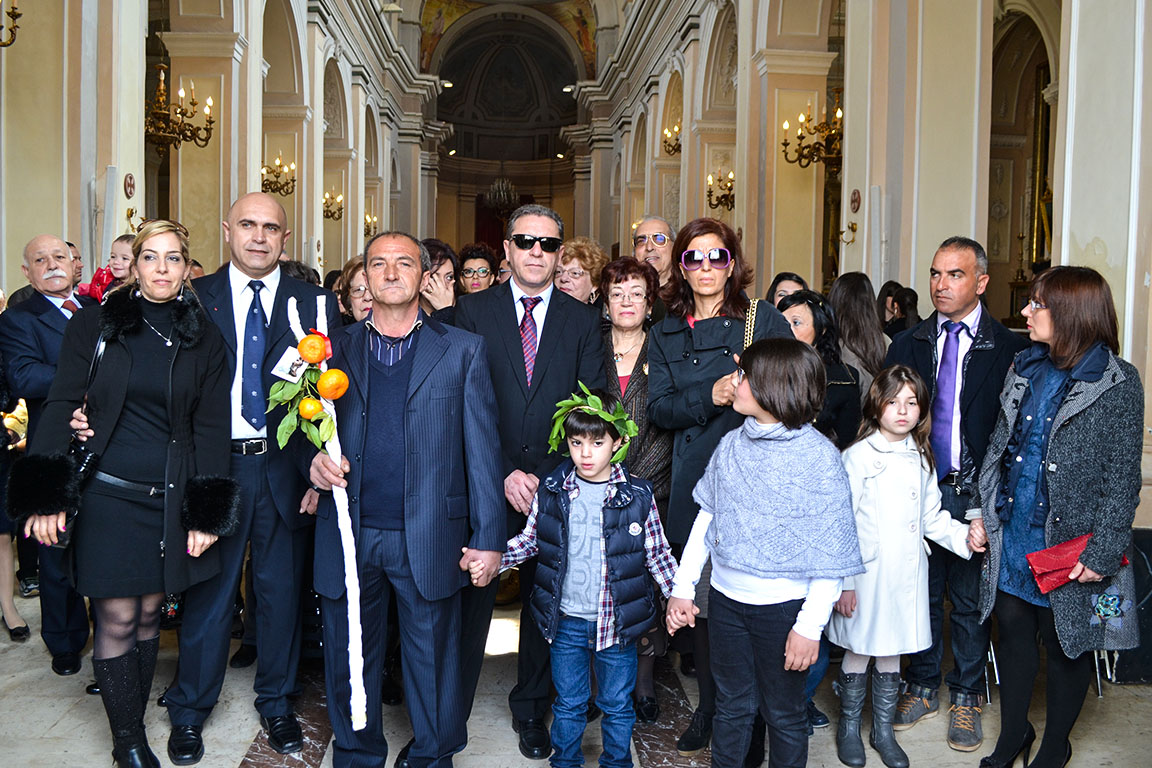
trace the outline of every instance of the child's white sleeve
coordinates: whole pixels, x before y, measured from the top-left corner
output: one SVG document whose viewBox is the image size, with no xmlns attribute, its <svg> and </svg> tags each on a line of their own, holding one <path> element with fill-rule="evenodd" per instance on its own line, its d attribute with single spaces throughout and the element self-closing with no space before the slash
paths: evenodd
<svg viewBox="0 0 1152 768">
<path fill-rule="evenodd" d="M 698 513 L 683 551 L 680 563 L 675 576 L 671 596 L 691 600 L 695 600 L 695 588 L 709 555 L 705 541 L 707 531 L 713 517 L 712 513 L 701 509 Z"/>
<path fill-rule="evenodd" d="M 793 626 L 793 630 L 809 640 L 819 640 L 830 617 L 832 609 L 841 594 L 841 579 L 810 579 L 808 593 Z"/>
</svg>

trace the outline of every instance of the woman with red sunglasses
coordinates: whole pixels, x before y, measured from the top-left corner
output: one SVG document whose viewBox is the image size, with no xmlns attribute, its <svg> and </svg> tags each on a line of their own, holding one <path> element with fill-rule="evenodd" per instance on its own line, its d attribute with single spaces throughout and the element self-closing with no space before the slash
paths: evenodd
<svg viewBox="0 0 1152 768">
<path fill-rule="evenodd" d="M 727 224 L 713 218 L 698 218 L 680 229 L 672 248 L 673 270 L 664 292 L 668 315 L 650 332 L 649 413 L 653 425 L 675 432 L 667 533 L 677 554 L 686 542 L 699 508 L 691 494 L 722 436 L 742 423 L 743 417 L 732 409 L 736 384 L 735 356 L 744 350 L 745 322 L 751 306 L 746 291 L 754 276 L 743 258 L 739 238 Z M 696 755 L 710 743 L 716 693 L 712 677 L 706 620 L 708 581 L 706 570 L 698 585 L 696 605 L 700 610 L 692 641 L 701 700 L 688 729 L 678 739 L 677 748 L 681 755 Z M 787 321 L 769 302 L 757 302 L 753 339 L 793 337 Z M 763 727 L 760 723 L 750 751 L 763 755 Z"/>
</svg>

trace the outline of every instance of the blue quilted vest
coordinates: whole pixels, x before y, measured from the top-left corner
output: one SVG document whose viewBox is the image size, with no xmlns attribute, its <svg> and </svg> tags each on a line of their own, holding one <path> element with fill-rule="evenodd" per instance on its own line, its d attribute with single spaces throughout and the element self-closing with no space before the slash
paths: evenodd
<svg viewBox="0 0 1152 768">
<path fill-rule="evenodd" d="M 605 501 L 602 518 L 608 581 L 614 604 L 616 633 L 622 644 L 632 643 L 652 626 L 658 611 L 654 585 L 645 563 L 645 525 L 652 502 L 652 487 L 646 480 L 632 479 L 625 469 L 625 481 L 614 485 Z M 529 602 L 531 615 L 548 643 L 554 639 L 559 622 L 561 589 L 567 568 L 570 500 L 563 488 L 564 480 L 575 469 L 572 460 L 567 460 L 540 483 L 537 521 L 538 558 L 534 587 Z"/>
</svg>

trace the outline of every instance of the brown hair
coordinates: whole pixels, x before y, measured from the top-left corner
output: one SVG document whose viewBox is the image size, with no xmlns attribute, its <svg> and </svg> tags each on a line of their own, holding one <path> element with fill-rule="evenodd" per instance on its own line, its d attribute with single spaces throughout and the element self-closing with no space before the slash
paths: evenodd
<svg viewBox="0 0 1152 768">
<path fill-rule="evenodd" d="M 875 375 L 882 369 L 886 351 L 885 339 L 876 308 L 876 299 L 871 280 L 863 272 L 851 272 L 840 275 L 833 283 L 828 294 L 828 300 L 835 314 L 842 345 L 855 353 L 868 373 Z"/>
<path fill-rule="evenodd" d="M 600 284 L 601 272 L 605 265 L 609 262 L 610 258 L 597 241 L 587 237 L 574 237 L 566 242 L 559 263 L 576 260 L 584 270 L 588 272 L 593 288 L 597 288 Z"/>
<path fill-rule="evenodd" d="M 1044 271 L 1035 277 L 1031 289 L 1031 297 L 1046 306 L 1052 322 L 1052 339 L 1049 345 L 1049 357 L 1059 369 L 1072 369 L 1089 350 L 1099 343 L 1103 343 L 1115 354 L 1119 354 L 1118 333 L 1118 320 L 1110 287 L 1102 275 L 1092 268 L 1071 266 L 1057 266 Z"/>
<path fill-rule="evenodd" d="M 749 306 L 749 301 L 744 291 L 753 281 L 753 271 L 746 263 L 743 257 L 740 240 L 732 229 L 722 221 L 706 217 L 692 220 L 679 231 L 673 245 L 672 258 L 678 265 L 682 255 L 692 240 L 703 235 L 711 234 L 719 237 L 731 254 L 733 268 L 724 286 L 724 298 L 717 313 L 740 320 L 744 320 Z M 695 312 L 694 294 L 681 269 L 673 268 L 664 292 L 664 298 L 670 315 L 684 317 Z"/>
<path fill-rule="evenodd" d="M 934 470 L 935 465 L 933 452 L 931 446 L 931 409 L 929 392 L 925 382 L 915 370 L 905 365 L 893 365 L 881 371 L 874 379 L 865 397 L 863 405 L 861 425 L 855 442 L 858 442 L 879 431 L 880 421 L 886 406 L 906 385 L 911 387 L 919 405 L 921 416 L 911 433 L 918 450 L 925 460 L 930 471 Z"/>
<path fill-rule="evenodd" d="M 608 292 L 612 286 L 633 278 L 641 280 L 645 285 L 647 293 L 647 302 L 650 309 L 659 292 L 659 275 L 656 269 L 650 264 L 628 257 L 617 259 L 605 265 L 601 271 L 599 285 L 599 294 L 607 301 Z"/>
<path fill-rule="evenodd" d="M 340 273 L 338 282 L 340 287 L 338 292 L 341 303 L 346 310 L 351 314 L 351 294 L 350 296 L 351 283 L 356 274 L 365 269 L 365 264 L 363 256 L 357 256 L 346 263 Z"/>
<path fill-rule="evenodd" d="M 808 344 L 792 338 L 770 338 L 757 341 L 747 347 L 740 359 L 740 367 L 747 377 L 752 394 L 761 407 L 790 429 L 797 429 L 814 421 L 823 406 L 826 386 L 826 376 L 824 364 L 817 352 Z"/>
</svg>

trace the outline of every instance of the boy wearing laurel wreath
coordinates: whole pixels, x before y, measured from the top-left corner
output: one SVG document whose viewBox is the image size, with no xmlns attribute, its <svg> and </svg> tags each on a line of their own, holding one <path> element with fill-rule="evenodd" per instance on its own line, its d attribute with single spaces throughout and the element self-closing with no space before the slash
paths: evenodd
<svg viewBox="0 0 1152 768">
<path fill-rule="evenodd" d="M 553 707 L 551 766 L 558 768 L 577 768 L 584 765 L 581 745 L 590 697 L 589 660 L 594 664 L 599 689 L 595 701 L 604 714 L 601 725 L 603 752 L 598 763 L 605 768 L 632 767 L 630 745 L 635 716 L 631 696 L 635 683 L 637 664 L 636 640 L 652 626 L 659 610 L 652 579 L 667 597 L 676 567 L 662 528 L 649 482 L 631 476 L 622 463 L 637 428 L 616 398 L 600 390 L 589 390 L 581 383 L 581 392 L 558 404 L 549 443 L 552 451 L 565 441 L 571 457 L 540 482 L 525 529 L 510 541 L 500 563 L 501 572 L 535 556 L 539 558 L 529 610 L 550 647 L 553 682 L 557 692 Z M 477 562 L 470 568 L 476 585 L 483 586 L 483 567 Z"/>
</svg>

